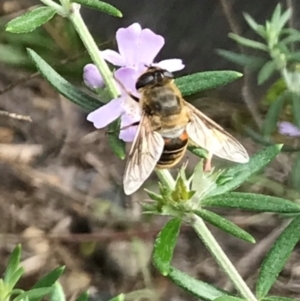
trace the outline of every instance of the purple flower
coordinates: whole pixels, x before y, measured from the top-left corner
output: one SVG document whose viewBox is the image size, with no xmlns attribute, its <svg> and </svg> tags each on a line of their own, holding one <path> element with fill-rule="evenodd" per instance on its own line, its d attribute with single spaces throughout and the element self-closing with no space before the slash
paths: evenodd
<svg viewBox="0 0 300 301">
<path fill-rule="evenodd" d="M 119 138 L 127 142 L 133 142 L 136 132 L 137 126 L 126 127 L 140 121 L 141 113 L 139 104 L 129 96 L 126 92 L 121 89 L 121 96 L 113 100 L 92 112 L 87 116 L 87 120 L 92 122 L 96 128 L 103 128 L 121 116 L 121 123 L 120 128 L 127 127 L 126 129 L 120 131 Z M 122 84 L 130 91 L 132 91 L 134 87 L 132 86 L 133 80 L 137 75 L 135 69 L 127 68 L 122 68 L 116 71 L 115 75 L 118 80 L 123 79 Z"/>
<path fill-rule="evenodd" d="M 300 129 L 291 123 L 286 121 L 282 121 L 284 122 L 278 122 L 277 124 L 279 133 L 283 135 L 295 137 L 300 137 Z"/>
<path fill-rule="evenodd" d="M 96 128 L 103 128 L 121 116 L 121 129 L 132 124 L 136 123 L 140 120 L 141 114 L 140 108 L 138 103 L 128 96 L 127 92 L 139 97 L 139 93 L 135 90 L 135 84 L 139 76 L 146 71 L 147 65 L 158 66 L 171 72 L 182 70 L 184 66 L 181 59 L 169 59 L 161 61 L 157 63 L 153 63 L 153 61 L 163 46 L 165 42 L 163 37 L 154 33 L 149 29 L 142 29 L 137 22 L 126 28 L 120 28 L 116 34 L 116 38 L 119 52 L 108 49 L 100 52 L 104 58 L 112 64 L 121 68 L 115 71 L 114 75 L 118 81 L 120 81 L 127 91 L 123 92 L 123 87 L 120 87 L 121 97 L 114 99 L 105 105 L 89 114 L 87 119 L 92 122 Z M 102 83 L 103 81 L 101 76 L 97 69 L 91 69 L 90 66 L 84 76 L 85 83 L 90 87 L 96 88 L 95 83 Z M 119 138 L 127 142 L 132 142 L 136 132 L 137 126 L 132 126 L 120 131 Z"/>
<path fill-rule="evenodd" d="M 92 89 L 103 88 L 105 84 L 101 76 L 99 78 L 99 72 L 97 68 L 94 64 L 88 64 L 84 67 L 83 74 L 83 78 L 85 85 Z"/>
</svg>

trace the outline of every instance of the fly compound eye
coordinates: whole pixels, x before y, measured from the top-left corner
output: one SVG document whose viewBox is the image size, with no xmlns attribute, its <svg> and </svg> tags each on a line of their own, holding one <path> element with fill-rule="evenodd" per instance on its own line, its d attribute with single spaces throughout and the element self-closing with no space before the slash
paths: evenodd
<svg viewBox="0 0 300 301">
<path fill-rule="evenodd" d="M 147 73 L 145 74 L 144 74 L 137 80 L 136 85 L 136 90 L 140 90 L 139 89 L 144 87 L 148 85 L 153 83 L 154 81 L 154 76 L 151 74 Z"/>
<path fill-rule="evenodd" d="M 163 72 L 163 76 L 166 78 L 173 79 L 174 77 L 173 73 L 170 72 L 166 70 Z"/>
</svg>

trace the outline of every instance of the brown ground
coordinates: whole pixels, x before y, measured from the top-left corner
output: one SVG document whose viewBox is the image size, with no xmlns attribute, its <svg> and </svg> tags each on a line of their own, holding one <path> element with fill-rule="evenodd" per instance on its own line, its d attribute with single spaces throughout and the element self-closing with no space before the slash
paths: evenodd
<svg viewBox="0 0 300 301">
<path fill-rule="evenodd" d="M 142 215 L 137 201 L 143 200 L 146 196 L 142 190 L 131 197 L 125 197 L 121 187 L 124 163 L 113 155 L 108 145 L 104 131 L 94 132 L 94 128 L 85 119 L 85 113 L 65 99 L 59 96 L 41 78 L 35 78 L 0 96 L 0 110 L 31 116 L 32 122 L 19 120 L 0 115 L 0 236 L 0 250 L 1 254 L 0 273 L 4 271 L 9 254 L 18 242 L 22 242 L 22 264 L 25 268 L 25 274 L 20 284 L 22 288 L 30 288 L 39 277 L 59 265 L 66 265 L 66 270 L 61 279 L 68 300 L 75 298 L 79 292 L 88 289 L 103 301 L 119 293 L 139 292 L 128 295 L 126 300 L 144 299 L 159 300 L 193 300 L 191 296 L 157 273 L 151 265 L 151 254 L 154 238 L 165 222 L 166 218 Z M 211 227 L 214 234 L 247 283 L 253 288 L 262 259 L 286 224 L 285 220 L 273 214 L 256 214 L 234 211 L 223 211 L 224 215 L 254 236 L 258 242 L 254 245 L 243 242 Z M 233 292 L 232 285 L 191 229 L 183 226 L 177 245 L 173 262 L 174 266 L 199 279 Z M 243 134 L 235 130 L 236 124 L 232 117 L 232 109 L 243 114 L 247 111 L 239 94 L 242 83 L 240 82 L 210 95 L 214 100 L 196 102 L 200 108 L 238 137 L 252 155 L 261 147 Z M 291 153 L 279 155 L 261 176 L 245 184 L 241 190 L 269 194 L 294 199 L 299 196 L 287 187 L 287 178 L 292 166 Z M 299 247 L 297 246 L 275 285 L 272 293 L 292 297 L 299 297 L 300 263 Z M 0 65 L 0 90 L 18 79 L 27 75 Z M 190 165 L 194 164 L 196 159 L 188 153 Z M 217 60 L 213 60 L 217 65 L 213 69 L 222 69 Z M 204 68 L 209 60 L 201 58 Z M 154 176 L 146 185 L 155 184 Z M 200 62 L 190 65 L 199 67 Z M 190 59 L 198 56 L 188 54 Z M 212 47 L 204 42 L 205 47 Z M 214 9 L 216 17 L 220 17 Z"/>
<path fill-rule="evenodd" d="M 144 298 L 165 300 L 176 297 L 181 300 L 192 297 L 161 276 L 151 267 L 150 260 L 153 239 L 166 220 L 165 218 L 141 215 L 140 207 L 136 202 L 145 198 L 145 194 L 141 191 L 129 198 L 124 196 L 121 185 L 124 163 L 112 155 L 103 130 L 95 134 L 92 126 L 85 120 L 84 113 L 68 101 L 54 93 L 43 80 L 37 78 L 19 86 L 1 96 L 1 109 L 20 114 L 31 116 L 32 122 L 22 121 L 2 116 L 0 120 L 1 208 L 0 212 L 1 228 L 1 238 L 0 250 L 2 255 L 0 265 L 3 272 L 9 254 L 18 242 L 23 242 L 22 264 L 26 271 L 20 286 L 28 288 L 41 276 L 58 265 L 66 265 L 66 271 L 61 280 L 68 298 L 74 297 L 81 291 L 92 287 L 104 300 L 118 293 L 139 290 Z M 286 222 L 276 216 L 269 214 L 251 214 L 234 211 L 222 213 L 251 234 L 257 239 L 257 244 L 251 245 L 236 239 L 218 230 L 212 229 L 218 240 L 245 279 L 252 287 L 258 272 L 259 264 Z M 173 263 L 177 267 L 195 277 L 229 290 L 234 288 L 189 227 L 183 227 L 176 250 Z M 299 288 L 299 253 L 297 247 L 275 285 L 274 292 L 286 296 L 298 296 Z M 263 179 L 267 178 L 284 183 L 289 168 L 287 155 L 283 155 L 266 170 Z M 261 181 L 254 184 L 247 184 L 244 190 L 283 196 L 290 191 L 273 184 L 267 188 Z M 15 71 L 1 73 L 1 89 L 16 77 Z M 259 148 L 248 138 L 240 138 L 251 154 Z M 223 115 L 222 124 L 230 124 L 230 119 Z M 128 299 L 136 299 L 139 295 L 129 295 Z M 191 166 L 196 159 L 189 155 Z"/>
</svg>

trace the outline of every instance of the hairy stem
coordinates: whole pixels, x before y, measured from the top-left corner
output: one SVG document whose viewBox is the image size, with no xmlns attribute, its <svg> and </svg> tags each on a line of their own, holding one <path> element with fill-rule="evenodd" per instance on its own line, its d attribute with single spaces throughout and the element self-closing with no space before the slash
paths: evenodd
<svg viewBox="0 0 300 301">
<path fill-rule="evenodd" d="M 174 189 L 175 185 L 175 181 L 171 174 L 170 174 L 169 170 L 165 169 L 155 169 L 155 171 L 158 177 L 162 183 L 170 189 Z"/>
<path fill-rule="evenodd" d="M 85 46 L 90 56 L 97 67 L 113 99 L 119 97 L 119 91 L 117 85 L 109 68 L 97 46 L 82 18 L 80 12 L 80 5 L 73 3 L 71 7 L 71 11 L 69 17 Z"/>
<path fill-rule="evenodd" d="M 192 215 L 192 225 L 194 229 L 200 238 L 215 258 L 218 263 L 226 273 L 242 296 L 248 301 L 258 301 L 254 295 L 239 274 L 229 259 L 207 227 L 202 219 L 196 215 Z"/>
<path fill-rule="evenodd" d="M 60 15 L 65 17 L 66 15 L 66 13 L 63 7 L 60 5 L 51 0 L 40 0 L 41 2 L 50 7 L 56 10 L 56 12 Z"/>
</svg>

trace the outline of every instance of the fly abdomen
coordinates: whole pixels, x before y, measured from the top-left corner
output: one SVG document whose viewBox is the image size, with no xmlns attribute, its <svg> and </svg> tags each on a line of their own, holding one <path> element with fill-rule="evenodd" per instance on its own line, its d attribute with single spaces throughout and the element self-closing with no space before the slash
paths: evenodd
<svg viewBox="0 0 300 301">
<path fill-rule="evenodd" d="M 165 139 L 165 144 L 163 152 L 158 162 L 156 167 L 159 168 L 170 168 L 174 166 L 181 160 L 184 155 L 188 145 L 188 138 L 185 132 L 180 137 L 168 139 Z"/>
</svg>

